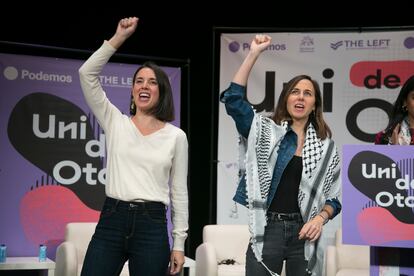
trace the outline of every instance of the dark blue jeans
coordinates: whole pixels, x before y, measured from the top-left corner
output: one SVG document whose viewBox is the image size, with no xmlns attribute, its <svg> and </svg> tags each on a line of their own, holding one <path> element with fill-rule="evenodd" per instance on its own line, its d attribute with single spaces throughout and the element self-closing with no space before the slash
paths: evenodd
<svg viewBox="0 0 414 276">
<path fill-rule="evenodd" d="M 170 253 L 170 249 L 167 229 L 166 208 L 162 203 L 156 202 L 151 202 L 133 203 L 116 200 L 108 197 L 105 202 L 94 234 L 87 250 L 81 274 L 83 276 L 107 276 L 119 275 L 126 261 L 129 260 L 129 269 L 130 275 L 139 276 L 163 276 L 167 275 Z"/>
<path fill-rule="evenodd" d="M 264 242 L 262 258 L 265 265 L 272 271 L 280 275 L 281 274 L 284 259 L 286 262 L 286 276 L 295 276 L 310 275 L 306 273 L 307 264 L 304 255 L 304 240 L 299 240 L 298 238 L 300 230 L 304 224 L 300 214 L 296 213 L 284 218 L 279 217 L 273 213 L 268 213 L 268 220 L 264 236 Z M 260 262 L 258 262 L 249 244 L 246 256 L 246 276 L 269 276 L 270 274 Z"/>
</svg>

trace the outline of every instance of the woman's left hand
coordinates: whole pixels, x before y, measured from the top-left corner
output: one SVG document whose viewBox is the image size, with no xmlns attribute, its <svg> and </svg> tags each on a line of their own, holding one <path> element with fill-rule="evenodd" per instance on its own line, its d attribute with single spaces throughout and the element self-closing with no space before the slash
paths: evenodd
<svg viewBox="0 0 414 276">
<path fill-rule="evenodd" d="M 178 273 L 182 270 L 185 260 L 184 252 L 182 251 L 173 250 L 171 253 L 170 258 L 170 274 L 173 275 L 177 274 Z"/>
<path fill-rule="evenodd" d="M 311 241 L 312 242 L 316 241 L 320 236 L 322 232 L 322 228 L 324 223 L 324 219 L 318 215 L 306 223 L 304 225 L 299 233 L 299 239 L 306 239 Z"/>
</svg>

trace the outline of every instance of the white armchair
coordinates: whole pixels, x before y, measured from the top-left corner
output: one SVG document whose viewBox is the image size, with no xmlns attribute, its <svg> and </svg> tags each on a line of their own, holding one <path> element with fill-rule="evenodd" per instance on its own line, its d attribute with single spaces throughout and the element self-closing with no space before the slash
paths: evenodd
<svg viewBox="0 0 414 276">
<path fill-rule="evenodd" d="M 90 222 L 83 222 L 81 223 L 69 223 L 66 225 L 65 236 L 65 241 L 58 246 L 56 254 L 56 262 L 55 275 L 64 276 L 76 276 L 80 275 L 83 263 L 88 246 L 96 227 L 96 223 Z M 120 275 L 125 276 L 129 275 L 127 264 L 126 264 L 123 269 Z"/>
<path fill-rule="evenodd" d="M 245 272 L 246 252 L 250 237 L 250 234 L 247 225 L 206 225 L 203 230 L 203 243 L 196 248 L 196 276 L 244 276 Z M 226 260 L 234 260 L 235 264 L 222 264 Z M 282 271 L 282 275 L 284 275 L 284 271 Z"/>
<path fill-rule="evenodd" d="M 335 245 L 331 245 L 327 246 L 326 255 L 326 276 L 370 276 L 370 253 L 369 246 L 358 245 L 354 245 L 342 244 L 342 230 L 338 229 L 335 235 Z"/>
</svg>

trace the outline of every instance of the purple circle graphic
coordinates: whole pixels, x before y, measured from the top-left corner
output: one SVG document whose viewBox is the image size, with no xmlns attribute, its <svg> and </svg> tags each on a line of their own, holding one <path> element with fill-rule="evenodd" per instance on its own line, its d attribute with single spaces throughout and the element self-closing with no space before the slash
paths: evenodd
<svg viewBox="0 0 414 276">
<path fill-rule="evenodd" d="M 237 52 L 239 50 L 240 46 L 240 44 L 236 41 L 234 41 L 230 43 L 229 46 L 229 50 L 232 52 Z"/>
<path fill-rule="evenodd" d="M 409 37 L 404 40 L 404 45 L 407 49 L 411 49 L 414 48 L 414 37 Z"/>
</svg>

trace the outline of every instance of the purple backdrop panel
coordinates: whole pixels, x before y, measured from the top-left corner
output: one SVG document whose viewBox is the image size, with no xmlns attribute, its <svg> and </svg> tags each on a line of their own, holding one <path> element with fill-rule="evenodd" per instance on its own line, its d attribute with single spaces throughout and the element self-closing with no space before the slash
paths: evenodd
<svg viewBox="0 0 414 276">
<path fill-rule="evenodd" d="M 96 120 L 86 104 L 80 87 L 78 71 L 84 60 L 77 60 L 6 54 L 0 54 L 0 145 L 0 243 L 7 244 L 9 256 L 37 256 L 39 243 L 48 245 L 48 257 L 54 259 L 56 247 L 63 241 L 65 225 L 69 222 L 79 221 L 97 221 L 104 198 L 105 161 L 104 136 Z M 125 114 L 129 114 L 129 105 L 133 74 L 139 65 L 109 63 L 101 74 L 100 79 L 109 99 Z M 180 118 L 180 68 L 163 67 L 169 76 L 172 85 L 176 114 L 174 124 L 179 126 Z"/>
<path fill-rule="evenodd" d="M 410 146 L 351 145 L 344 145 L 342 165 L 343 205 L 342 223 L 344 243 L 389 247 L 414 248 L 414 160 L 414 147 Z"/>
</svg>

